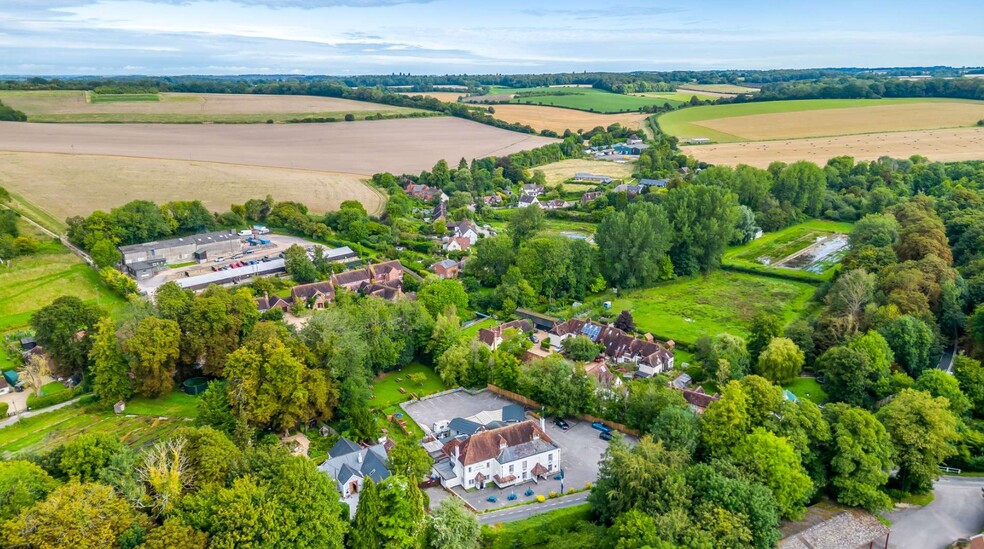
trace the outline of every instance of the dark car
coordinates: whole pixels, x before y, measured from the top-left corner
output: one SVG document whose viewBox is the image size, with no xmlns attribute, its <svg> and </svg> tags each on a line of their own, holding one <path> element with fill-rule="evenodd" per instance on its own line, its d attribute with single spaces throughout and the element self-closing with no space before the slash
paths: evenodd
<svg viewBox="0 0 984 549">
<path fill-rule="evenodd" d="M 562 430 L 567 431 L 570 427 L 569 425 L 564 419 L 560 418 L 555 418 L 554 420 L 554 424 L 559 428 Z"/>
<path fill-rule="evenodd" d="M 613 436 L 611 432 L 605 431 L 601 431 L 599 435 L 599 438 L 603 440 L 608 441 L 612 440 Z"/>
</svg>

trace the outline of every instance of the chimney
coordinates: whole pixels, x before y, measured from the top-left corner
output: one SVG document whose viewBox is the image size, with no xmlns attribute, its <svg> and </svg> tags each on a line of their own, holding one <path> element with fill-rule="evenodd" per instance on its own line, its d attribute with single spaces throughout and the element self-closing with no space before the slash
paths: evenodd
<svg viewBox="0 0 984 549">
<path fill-rule="evenodd" d="M 499 445 L 500 451 L 506 449 L 508 445 L 506 440 L 505 439 L 505 438 L 500 435 L 499 438 Z"/>
<path fill-rule="evenodd" d="M 454 455 L 455 461 L 461 462 L 460 461 L 460 444 L 456 444 L 454 448 Z"/>
<path fill-rule="evenodd" d="M 648 342 L 654 342 L 654 337 L 650 332 L 649 334 L 648 332 L 644 334 L 643 338 Z"/>
<path fill-rule="evenodd" d="M 543 416 L 541 415 L 539 422 L 539 426 L 541 430 L 545 431 L 545 420 Z"/>
<path fill-rule="evenodd" d="M 359 452 L 358 453 L 358 463 L 363 463 L 365 453 L 363 452 L 365 451 L 361 451 Z"/>
</svg>

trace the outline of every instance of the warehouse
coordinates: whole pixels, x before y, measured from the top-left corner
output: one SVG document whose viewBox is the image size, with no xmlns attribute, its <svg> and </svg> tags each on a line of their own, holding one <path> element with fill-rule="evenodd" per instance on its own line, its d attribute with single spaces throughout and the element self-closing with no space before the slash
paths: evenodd
<svg viewBox="0 0 984 549">
<path fill-rule="evenodd" d="M 241 237 L 234 231 L 228 230 L 201 234 L 165 240 L 125 246 L 118 248 L 123 257 L 123 264 L 128 266 L 135 263 L 149 262 L 153 264 L 155 268 L 164 268 L 160 261 L 171 265 L 212 259 L 239 252 L 242 248 Z"/>
<path fill-rule="evenodd" d="M 212 285 L 223 285 L 239 283 L 256 276 L 266 276 L 285 272 L 285 260 L 280 258 L 267 261 L 221 271 L 211 272 L 205 274 L 177 279 L 175 283 L 183 289 L 200 290 Z"/>
</svg>

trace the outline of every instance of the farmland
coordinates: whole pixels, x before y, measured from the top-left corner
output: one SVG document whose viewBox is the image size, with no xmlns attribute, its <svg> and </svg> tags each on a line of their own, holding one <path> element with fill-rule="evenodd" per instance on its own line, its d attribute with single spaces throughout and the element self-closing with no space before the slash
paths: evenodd
<svg viewBox="0 0 984 549">
<path fill-rule="evenodd" d="M 612 311 L 630 309 L 639 331 L 652 333 L 658 337 L 691 344 L 704 335 L 714 335 L 725 332 L 747 338 L 750 320 L 758 311 L 768 311 L 778 314 L 788 323 L 806 311 L 815 288 L 812 284 L 717 270 L 706 277 L 680 278 L 651 288 L 625 291 L 615 298 L 607 294 L 605 298 L 612 300 Z"/>
<path fill-rule="evenodd" d="M 723 263 L 727 266 L 753 269 L 760 272 L 787 275 L 792 273 L 804 275 L 803 279 L 809 279 L 816 275 L 816 279 L 829 279 L 834 273 L 833 269 L 846 251 L 846 247 L 833 250 L 838 238 L 846 239 L 845 235 L 852 229 L 852 224 L 820 220 L 814 220 L 767 234 L 747 244 L 730 248 L 723 257 Z M 822 258 L 805 250 L 817 246 L 820 240 L 830 246 L 831 254 Z M 795 259 L 788 259 L 794 254 L 798 254 Z"/>
<path fill-rule="evenodd" d="M 898 132 L 825 138 L 714 144 L 682 147 L 684 153 L 713 164 L 734 165 L 742 163 L 765 169 L 773 160 L 789 163 L 800 160 L 811 161 L 823 166 L 829 158 L 847 154 L 858 160 L 875 160 L 883 156 L 905 158 L 915 155 L 922 155 L 934 161 L 946 162 L 984 159 L 984 128 L 961 128 L 959 129 Z"/>
<path fill-rule="evenodd" d="M 588 87 L 512 88 L 494 86 L 490 89 L 489 96 L 505 99 L 512 95 L 511 103 L 560 107 L 598 113 L 613 113 L 636 112 L 643 107 L 668 104 L 674 108 L 684 102 L 662 97 L 644 97 L 612 93 L 607 91 Z"/>
<path fill-rule="evenodd" d="M 343 200 L 359 200 L 371 214 L 381 212 L 385 200 L 379 191 L 364 183 L 362 175 L 304 170 L 268 168 L 231 164 L 109 156 L 0 152 L 0 162 L 5 167 L 0 174 L 0 185 L 28 198 L 58 221 L 74 215 L 87 215 L 96 209 L 107 210 L 135 199 L 150 200 L 160 203 L 176 200 L 200 199 L 210 210 L 225 211 L 232 203 L 241 203 L 248 198 L 272 195 L 278 200 L 295 200 L 305 204 L 315 214 L 337 209 Z"/>
<path fill-rule="evenodd" d="M 685 84 L 677 87 L 678 92 L 693 91 L 723 94 L 753 93 L 757 93 L 760 89 L 750 87 L 731 84 Z"/>
<path fill-rule="evenodd" d="M 587 131 L 599 126 L 606 127 L 617 122 L 627 128 L 639 129 L 644 127 L 646 118 L 651 115 L 636 113 L 604 114 L 593 113 L 567 108 L 533 105 L 498 104 L 494 106 L 495 112 L 493 116 L 503 121 L 528 125 L 537 130 L 551 130 L 561 133 L 568 129 L 575 131 L 582 130 Z"/>
<path fill-rule="evenodd" d="M 705 106 L 678 110 L 659 116 L 659 123 L 664 132 L 681 138 L 706 137 L 721 143 L 744 141 L 794 139 L 817 137 L 935 129 L 972 126 L 984 116 L 984 102 L 955 100 L 910 98 L 906 99 L 807 100 L 763 102 Z"/>
<path fill-rule="evenodd" d="M 25 113 L 32 122 L 96 123 L 107 122 L 146 123 L 260 123 L 269 121 L 280 122 L 308 118 L 333 118 L 340 121 L 349 113 L 358 120 L 370 115 L 393 116 L 427 112 L 407 108 L 336 98 L 309 96 L 242 94 L 202 94 L 178 93 L 109 95 L 78 91 L 2 91 L 0 101 Z"/>
<path fill-rule="evenodd" d="M 627 179 L 631 177 L 633 172 L 633 165 L 628 163 L 618 163 L 603 161 L 580 159 L 569 159 L 534 168 L 543 172 L 549 185 L 555 185 L 573 178 L 576 173 L 587 173 L 610 176 L 615 179 Z M 596 187 L 592 183 L 590 187 Z M 566 188 L 573 185 L 565 185 Z"/>
<path fill-rule="evenodd" d="M 39 152 L 158 158 L 310 170 L 367 175 L 384 171 L 395 173 L 416 173 L 431 168 L 440 159 L 478 158 L 493 155 L 504 155 L 553 143 L 554 139 L 516 133 L 457 118 L 446 117 L 329 124 L 189 125 L 119 124 L 50 124 L 0 123 L 0 151 Z"/>
<path fill-rule="evenodd" d="M 436 91 L 429 92 L 399 92 L 400 95 L 413 96 L 420 96 L 431 97 L 444 102 L 457 102 L 458 99 L 467 94 L 464 92 Z"/>
</svg>

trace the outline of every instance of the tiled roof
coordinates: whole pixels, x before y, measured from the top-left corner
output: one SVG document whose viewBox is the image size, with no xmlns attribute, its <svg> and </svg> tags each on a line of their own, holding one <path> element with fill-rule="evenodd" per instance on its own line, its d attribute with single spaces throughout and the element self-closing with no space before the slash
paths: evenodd
<svg viewBox="0 0 984 549">
<path fill-rule="evenodd" d="M 533 420 L 512 424 L 501 428 L 477 433 L 465 440 L 458 438 L 453 439 L 445 445 L 443 452 L 454 460 L 455 448 L 459 450 L 459 459 L 463 465 L 471 465 L 499 457 L 503 450 L 500 446 L 505 445 L 505 450 L 532 442 L 537 438 L 553 448 L 557 447 L 553 442 L 539 427 Z"/>
<path fill-rule="evenodd" d="M 370 272 L 366 269 L 356 269 L 354 270 L 338 273 L 332 275 L 332 284 L 336 286 L 341 286 L 364 282 L 368 282 L 371 278 Z"/>
<path fill-rule="evenodd" d="M 594 341 L 603 345 L 607 356 L 615 358 L 620 357 L 637 358 L 643 362 L 652 366 L 657 367 L 667 364 L 672 357 L 672 353 L 657 343 L 636 338 L 612 326 L 606 326 L 577 319 L 571 319 L 562 323 L 555 325 L 551 331 L 554 335 L 582 334 L 587 336 Z"/>
<path fill-rule="evenodd" d="M 524 319 L 506 322 L 490 328 L 483 328 L 479 330 L 478 339 L 490 347 L 494 345 L 495 340 L 501 338 L 504 331 L 508 329 L 517 329 L 523 333 L 528 333 L 533 331 L 533 326 L 531 322 Z"/>
<path fill-rule="evenodd" d="M 685 400 L 691 405 L 701 410 L 705 409 L 713 402 L 719 400 L 719 396 L 706 394 L 702 390 L 694 391 L 696 390 L 681 389 Z"/>
<path fill-rule="evenodd" d="M 298 285 L 291 288 L 291 295 L 294 300 L 304 300 L 319 295 L 324 295 L 332 298 L 335 294 L 334 287 L 330 281 Z"/>
<path fill-rule="evenodd" d="M 341 437 L 329 451 L 328 454 L 330 458 L 337 457 L 351 453 L 360 451 L 362 447 L 347 438 Z"/>
</svg>

